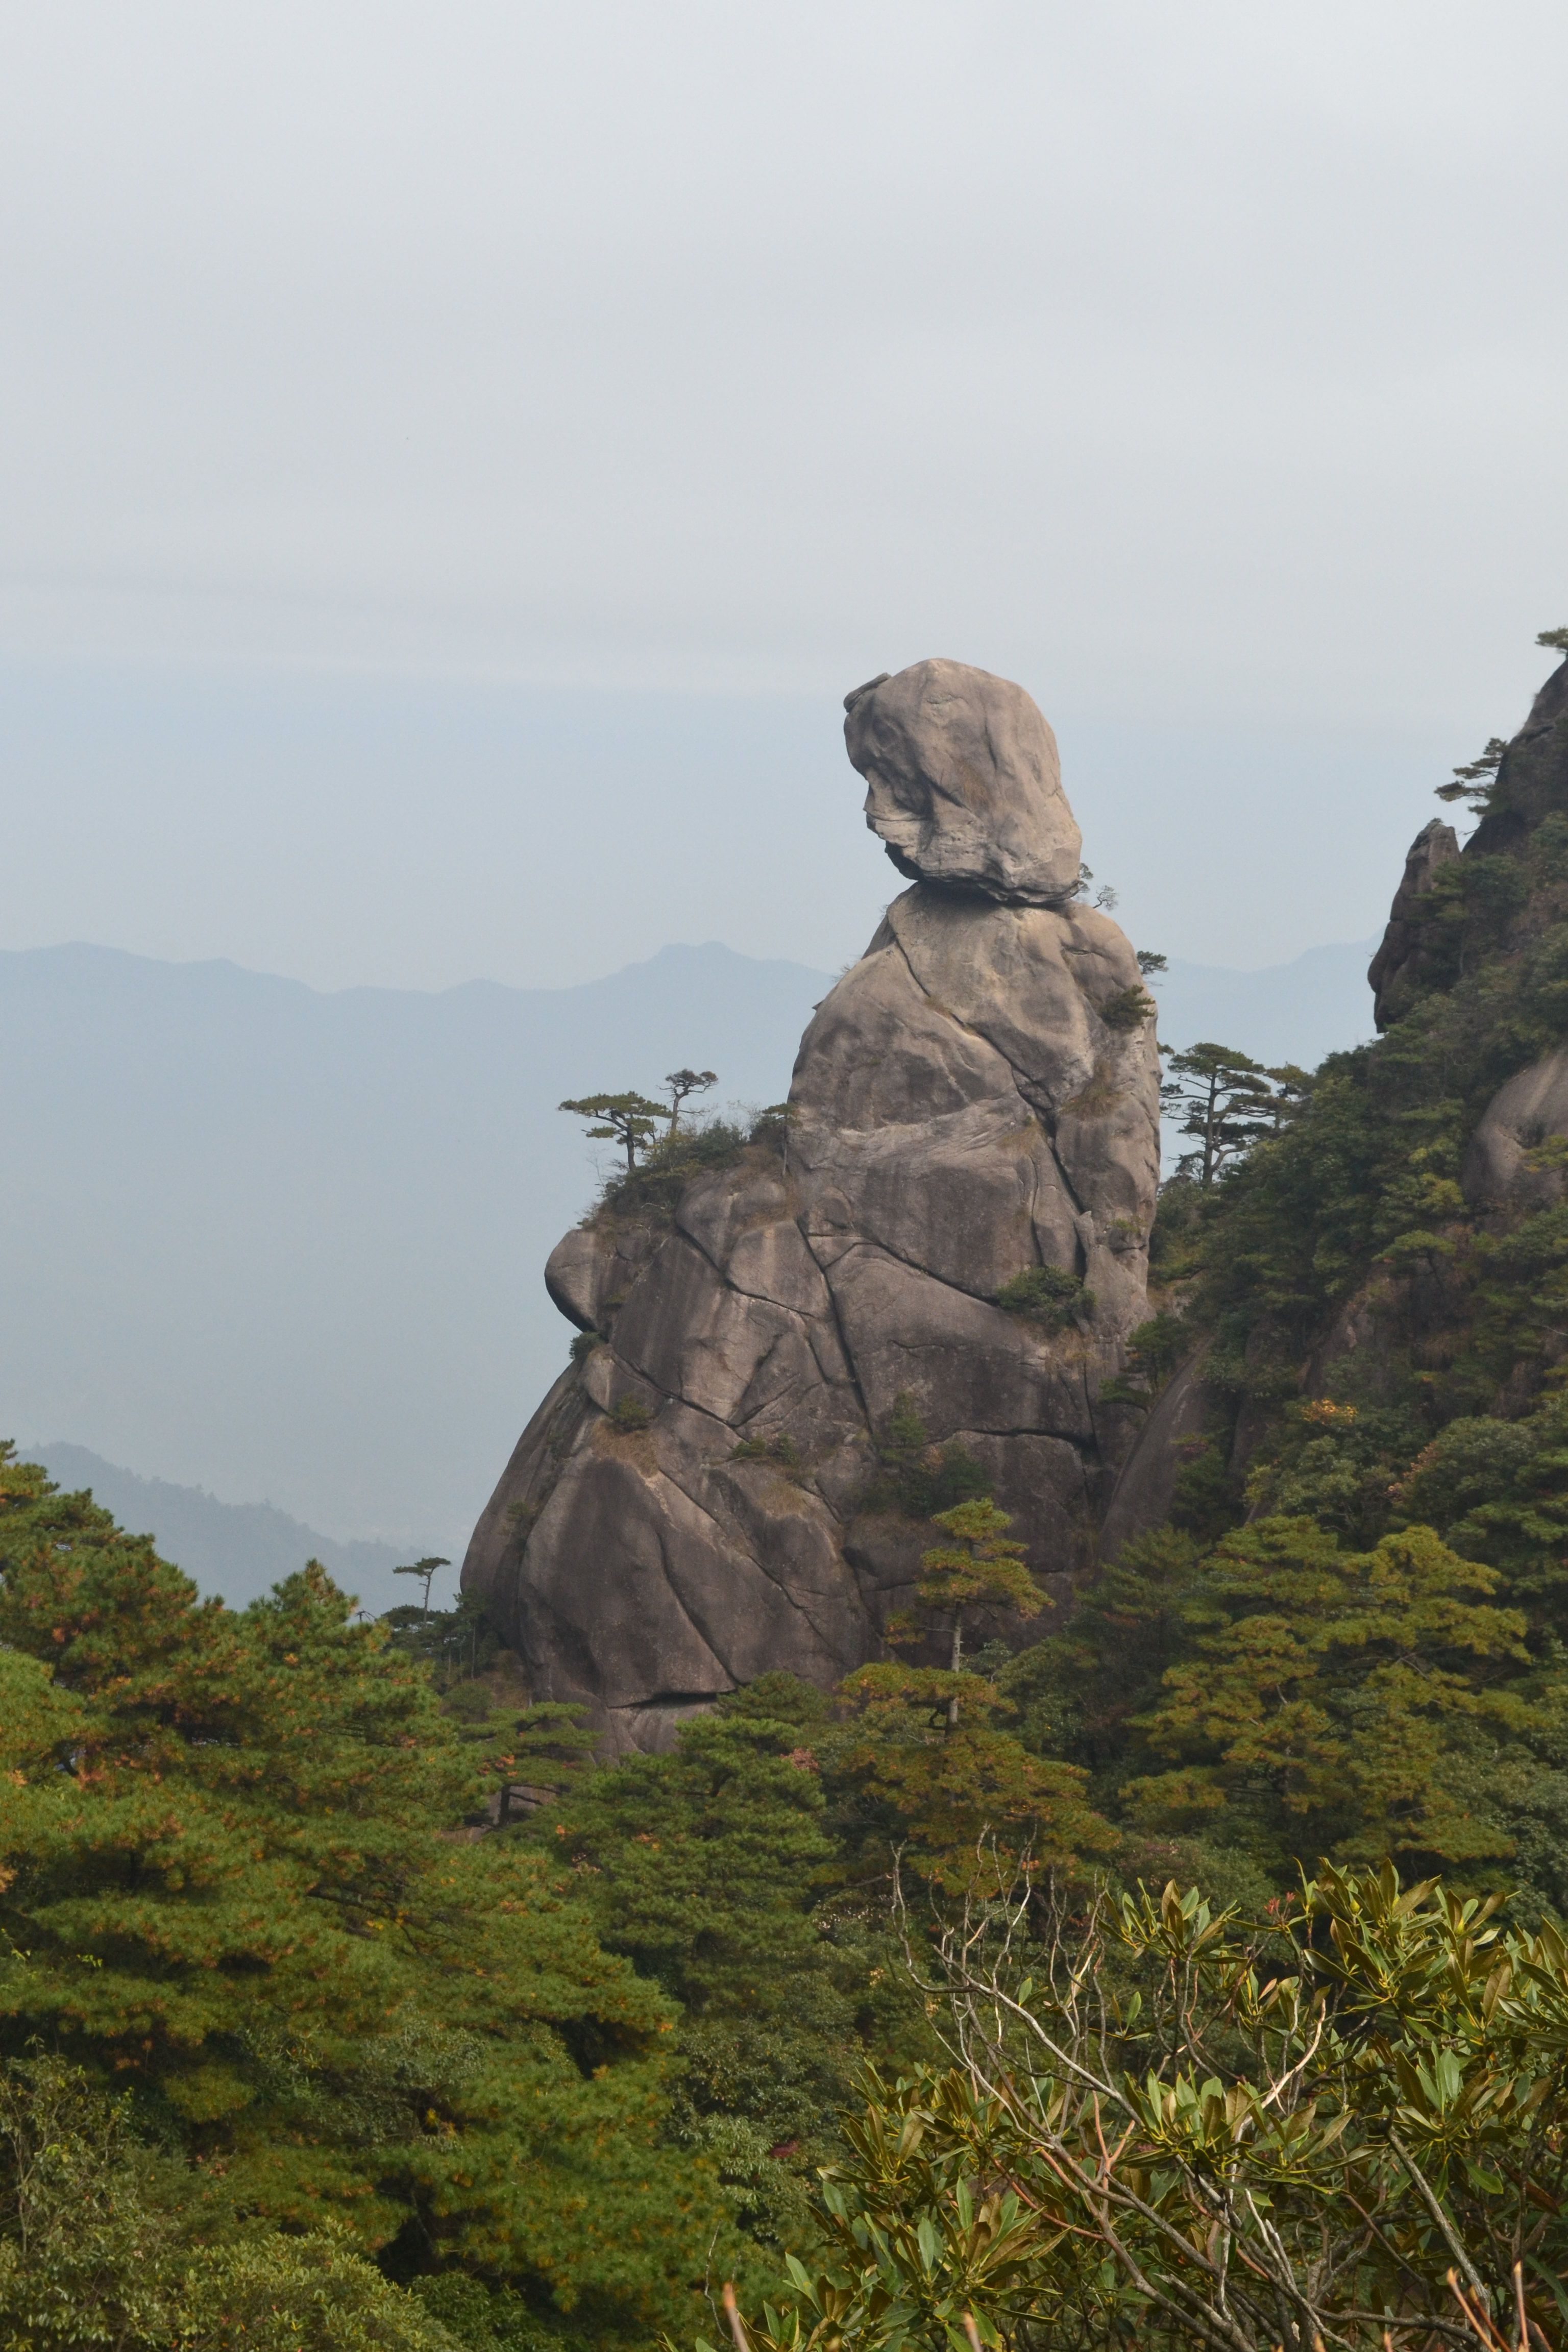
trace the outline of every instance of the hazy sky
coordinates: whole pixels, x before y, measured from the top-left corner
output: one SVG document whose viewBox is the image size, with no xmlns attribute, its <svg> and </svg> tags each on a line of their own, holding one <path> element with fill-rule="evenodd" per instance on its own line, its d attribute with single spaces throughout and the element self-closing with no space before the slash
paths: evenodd
<svg viewBox="0 0 1568 2352">
<path fill-rule="evenodd" d="M 1212 961 L 1264 962 L 1373 929 L 1446 769 L 1517 724 L 1546 666 L 1533 635 L 1568 619 L 1568 16 L 1558 0 L 1368 0 L 1302 9 L 1249 0 L 710 5 L 91 4 L 0 5 L 0 778 L 8 858 L 0 946 L 86 938 L 166 956 L 224 954 L 321 983 L 581 979 L 684 937 L 833 965 L 857 950 L 893 879 L 859 823 L 837 730 L 837 697 L 867 674 L 940 651 L 1019 677 L 1057 723 L 1090 863 L 1118 884 L 1140 941 Z"/>
</svg>

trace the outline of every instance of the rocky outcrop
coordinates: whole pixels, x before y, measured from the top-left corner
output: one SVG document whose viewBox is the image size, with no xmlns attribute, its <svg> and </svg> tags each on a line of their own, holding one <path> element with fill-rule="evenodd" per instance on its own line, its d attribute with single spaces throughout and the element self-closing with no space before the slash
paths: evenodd
<svg viewBox="0 0 1568 2352">
<path fill-rule="evenodd" d="M 1452 940 L 1425 919 L 1431 910 L 1423 904 L 1443 869 L 1460 857 L 1470 870 L 1482 860 L 1527 857 L 1532 837 L 1549 818 L 1560 824 L 1568 814 L 1568 662 L 1563 662 L 1544 680 L 1525 723 L 1501 751 L 1479 822 L 1461 852 L 1452 827 L 1436 818 L 1421 830 L 1408 855 L 1405 875 L 1394 899 L 1389 924 L 1367 975 L 1375 993 L 1374 1016 L 1380 1032 L 1404 1017 L 1424 992 L 1452 987 L 1464 969 Z"/>
<path fill-rule="evenodd" d="M 868 816 L 914 885 L 895 900 L 869 946 L 818 1008 L 795 1062 L 789 1116 L 658 1203 L 626 1186 L 556 1248 L 546 1274 L 552 1298 L 586 1337 L 522 1437 L 471 1542 L 462 1575 L 524 1659 L 536 1696 L 586 1701 L 614 1748 L 663 1745 L 686 1712 L 773 1666 L 828 1685 L 879 1651 L 889 1609 L 908 1603 L 926 1530 L 876 1503 L 877 1447 L 900 1399 L 909 1398 L 935 1446 L 957 1440 L 1018 1520 L 1036 1571 L 1063 1592 L 1108 1493 L 1129 1416 L 1099 1407 L 1098 1389 L 1146 1311 L 1146 1254 L 1158 1163 L 1158 1062 L 1135 956 L 1114 922 L 1073 899 L 1079 850 L 1046 722 L 1020 688 L 953 663 L 929 661 L 847 698 L 847 742 L 869 782 Z M 1009 1311 L 997 1295 L 1039 1267 L 1068 1278 L 1037 1313 Z"/>
<path fill-rule="evenodd" d="M 1568 663 L 1566 659 L 1542 682 L 1525 723 L 1506 747 L 1486 811 L 1463 852 L 1468 857 L 1519 854 L 1531 834 L 1548 816 L 1568 814 Z"/>
<path fill-rule="evenodd" d="M 1561 1047 L 1506 1080 L 1490 1100 L 1468 1148 L 1462 1171 L 1463 1189 L 1472 1207 L 1515 1212 L 1548 1205 L 1563 1195 L 1563 1171 L 1534 1159 L 1542 1145 L 1568 1134 L 1568 1045 Z M 1523 728 L 1506 748 L 1486 812 L 1464 852 L 1466 857 L 1518 856 L 1526 853 L 1531 835 L 1551 818 L 1560 828 L 1568 814 L 1568 661 L 1545 680 Z M 1542 912 L 1542 921 L 1561 920 L 1561 891 Z"/>
<path fill-rule="evenodd" d="M 1099 1555 L 1103 1561 L 1113 1561 L 1126 1542 L 1159 1526 L 1169 1517 L 1176 1497 L 1178 1476 L 1190 1446 L 1201 1440 L 1225 1411 L 1225 1402 L 1204 1380 L 1206 1348 L 1199 1348 L 1169 1381 L 1145 1417 L 1118 1477 L 1100 1530 Z"/>
<path fill-rule="evenodd" d="M 1395 894 L 1384 934 L 1366 975 L 1374 995 L 1373 1018 L 1380 1034 L 1399 1018 L 1407 1006 L 1414 965 L 1419 965 L 1422 933 L 1418 919 L 1420 900 L 1430 891 L 1440 870 L 1461 855 L 1453 826 L 1435 818 L 1420 831 L 1407 854 L 1404 874 Z"/>
<path fill-rule="evenodd" d="M 1514 1041 L 1563 1018 L 1555 989 L 1568 903 L 1568 662 L 1544 681 L 1523 727 L 1500 752 L 1482 817 L 1462 852 L 1450 824 L 1433 819 L 1411 845 L 1385 933 L 1369 971 L 1381 1031 L 1426 1005 L 1437 1031 L 1443 994 L 1485 975 L 1498 1054 L 1476 1053 L 1479 1024 L 1454 1024 L 1455 1060 L 1441 1070 L 1440 1089 L 1478 1093 L 1477 1059 L 1489 1084 Z M 1475 1291 L 1441 1241 L 1436 1252 L 1415 1251 L 1397 1265 L 1375 1255 L 1352 1295 L 1340 1298 L 1316 1332 L 1280 1331 L 1268 1312 L 1254 1312 L 1238 1367 L 1233 1325 L 1222 1379 L 1203 1338 L 1154 1400 L 1124 1463 L 1100 1525 L 1097 1552 L 1103 1562 L 1170 1516 L 1184 1465 L 1205 1454 L 1222 1460 L 1236 1493 L 1289 1398 L 1354 1395 L 1375 1404 L 1409 1399 L 1415 1377 L 1438 1410 L 1440 1375 L 1470 1339 Z M 1496 1087 L 1470 1134 L 1460 1171 L 1467 1204 L 1491 1237 L 1510 1234 L 1530 1213 L 1568 1195 L 1568 1153 L 1542 1148 L 1568 1140 L 1568 1045 L 1561 1045 Z M 1489 1410 L 1505 1417 L 1530 1410 L 1548 1368 L 1568 1358 L 1568 1330 L 1533 1329 L 1527 1348 L 1489 1400 Z M 1524 982 L 1522 1020 L 1520 996 L 1506 993 L 1507 978 Z M 1461 1389 L 1459 1411 L 1475 1409 Z M 1429 1075 L 1443 1058 L 1431 1051 Z"/>
<path fill-rule="evenodd" d="M 1081 839 L 1062 790 L 1056 738 L 1031 698 L 1009 680 L 939 658 L 869 681 L 847 697 L 846 742 L 850 761 L 867 780 L 866 823 L 882 838 L 898 870 L 910 877 L 965 886 L 1008 902 L 1059 906 L 1071 896 L 1079 879 Z"/>
<path fill-rule="evenodd" d="M 1568 1135 L 1568 1047 L 1563 1048 L 1510 1077 L 1492 1097 L 1468 1148 L 1462 1170 L 1462 1184 L 1468 1202 L 1475 1208 L 1528 1209 L 1547 1205 L 1563 1196 L 1563 1171 L 1539 1164 L 1533 1156 L 1543 1143 Z"/>
</svg>

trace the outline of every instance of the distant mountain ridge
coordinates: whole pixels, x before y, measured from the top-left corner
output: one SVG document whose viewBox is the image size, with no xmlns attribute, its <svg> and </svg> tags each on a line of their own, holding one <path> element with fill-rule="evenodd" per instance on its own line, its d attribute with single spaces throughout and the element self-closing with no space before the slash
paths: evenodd
<svg viewBox="0 0 1568 2352">
<path fill-rule="evenodd" d="M 1249 971 L 1173 960 L 1156 983 L 1161 1042 L 1183 1048 L 1202 1040 L 1236 1047 L 1269 1066 L 1289 1062 L 1312 1069 L 1330 1053 L 1368 1041 L 1373 1036 L 1373 996 L 1365 975 L 1375 940 L 1315 947 L 1286 964 Z"/>
<path fill-rule="evenodd" d="M 172 964 L 86 945 L 0 953 L 0 1010 L 12 1116 L 0 1167 L 0 1433 L 47 1430 L 157 1486 L 275 1500 L 313 1547 L 458 1557 L 526 1409 L 563 1361 L 571 1334 L 542 1287 L 545 1254 L 595 1193 L 595 1149 L 556 1103 L 600 1086 L 649 1088 L 681 1063 L 720 1071 L 719 1101 L 769 1102 L 785 1093 L 799 1038 L 830 976 L 711 944 L 676 947 L 596 982 L 552 992 L 477 981 L 437 993 L 359 988 L 332 994 L 226 962 Z M 1262 973 L 1174 963 L 1159 984 L 1161 1037 L 1180 1045 L 1208 1035 L 1268 1061 L 1312 1061 L 1370 1033 L 1365 945 L 1328 947 Z"/>
<path fill-rule="evenodd" d="M 420 1586 L 395 1582 L 394 1571 L 405 1557 L 397 1547 L 367 1541 L 341 1543 L 312 1529 L 269 1504 L 225 1504 L 203 1489 L 139 1475 L 77 1444 L 53 1442 L 23 1445 L 23 1457 L 42 1464 L 59 1486 L 71 1493 L 90 1487 L 95 1499 L 131 1533 L 153 1535 L 160 1553 L 185 1570 L 205 1593 L 218 1594 L 232 1606 L 242 1606 L 314 1558 L 373 1614 L 418 1597 Z M 443 1581 L 437 1577 L 431 1598 L 438 1605 L 445 1598 Z"/>
<path fill-rule="evenodd" d="M 719 1071 L 719 1100 L 775 1101 L 786 1090 L 797 1041 L 827 976 L 712 945 L 676 948 L 605 979 L 563 991 L 513 990 L 483 980 L 434 994 L 363 988 L 331 994 L 225 962 L 175 965 L 84 945 L 0 954 L 0 1014 L 13 1112 L 0 1169 L 0 1431 L 49 1431 L 140 1472 L 232 1497 L 261 1496 L 330 1536 L 459 1555 L 520 1405 L 563 1363 L 570 1334 L 542 1288 L 547 1249 L 595 1196 L 598 1152 L 558 1102 L 600 1087 L 651 1088 L 683 1063 Z"/>
</svg>

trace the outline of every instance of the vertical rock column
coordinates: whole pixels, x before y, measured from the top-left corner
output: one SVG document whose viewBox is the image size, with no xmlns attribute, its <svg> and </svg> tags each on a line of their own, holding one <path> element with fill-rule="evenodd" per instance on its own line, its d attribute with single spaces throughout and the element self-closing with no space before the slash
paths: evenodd
<svg viewBox="0 0 1568 2352">
<path fill-rule="evenodd" d="M 910 1397 L 935 1443 L 957 1439 L 980 1463 L 1030 1546 L 1035 1570 L 1064 1593 L 1107 1486 L 1121 1419 L 1097 1407 L 1098 1390 L 1142 1318 L 1158 1163 L 1158 1066 L 1150 1007 L 1131 949 L 1117 925 L 1077 899 L 1080 849 L 1047 724 L 1023 689 L 979 670 L 933 659 L 847 697 L 847 748 L 867 782 L 866 818 L 912 883 L 815 1015 L 795 1066 L 788 1128 L 695 1178 L 670 1206 L 640 1211 L 610 1199 L 557 1247 L 545 1277 L 557 1306 L 595 1342 L 539 1407 L 475 1532 L 463 1573 L 526 1662 L 537 1696 L 586 1700 L 614 1748 L 664 1744 L 685 1712 L 773 1666 L 828 1685 L 879 1651 L 888 1610 L 907 1602 L 926 1530 L 870 1508 L 876 1443 L 901 1394 Z M 1020 1315 L 996 1303 L 1006 1284 L 1040 1266 L 1081 1284 L 1056 1315 Z M 646 1427 L 617 1426 L 615 1408 L 629 1397 L 647 1414 Z"/>
</svg>

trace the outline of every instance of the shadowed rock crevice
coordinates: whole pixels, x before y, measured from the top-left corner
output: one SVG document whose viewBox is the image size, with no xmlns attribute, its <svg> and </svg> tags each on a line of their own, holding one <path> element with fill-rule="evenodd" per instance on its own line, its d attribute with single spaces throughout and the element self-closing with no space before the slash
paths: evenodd
<svg viewBox="0 0 1568 2352">
<path fill-rule="evenodd" d="M 1063 1594 L 1116 1468 L 1093 1400 L 1146 1310 L 1146 1254 L 1158 1170 L 1158 1069 L 1152 1024 L 1110 1025 L 1099 1008 L 1140 985 L 1137 960 L 1114 922 L 1075 900 L 1080 850 L 1046 721 L 1020 688 L 956 664 L 930 661 L 849 697 L 847 743 L 868 782 L 867 817 L 914 885 L 896 898 L 865 953 L 816 1008 L 795 1065 L 788 1120 L 688 1184 L 671 1208 L 637 1210 L 616 1192 L 553 1252 L 545 1279 L 563 1315 L 601 1341 L 553 1388 L 526 1431 L 470 1544 L 463 1576 L 523 1658 L 538 1696 L 586 1701 L 610 1748 L 666 1744 L 690 1708 L 773 1666 L 828 1685 L 880 1651 L 888 1612 L 908 1602 L 930 1529 L 893 1510 L 870 1508 L 888 1420 L 907 1399 L 933 1443 L 963 1445 L 1020 1524 L 1036 1572 Z M 1009 1280 L 1050 1266 L 1081 1284 L 1070 1318 L 1009 1312 L 995 1301 Z"/>
</svg>

